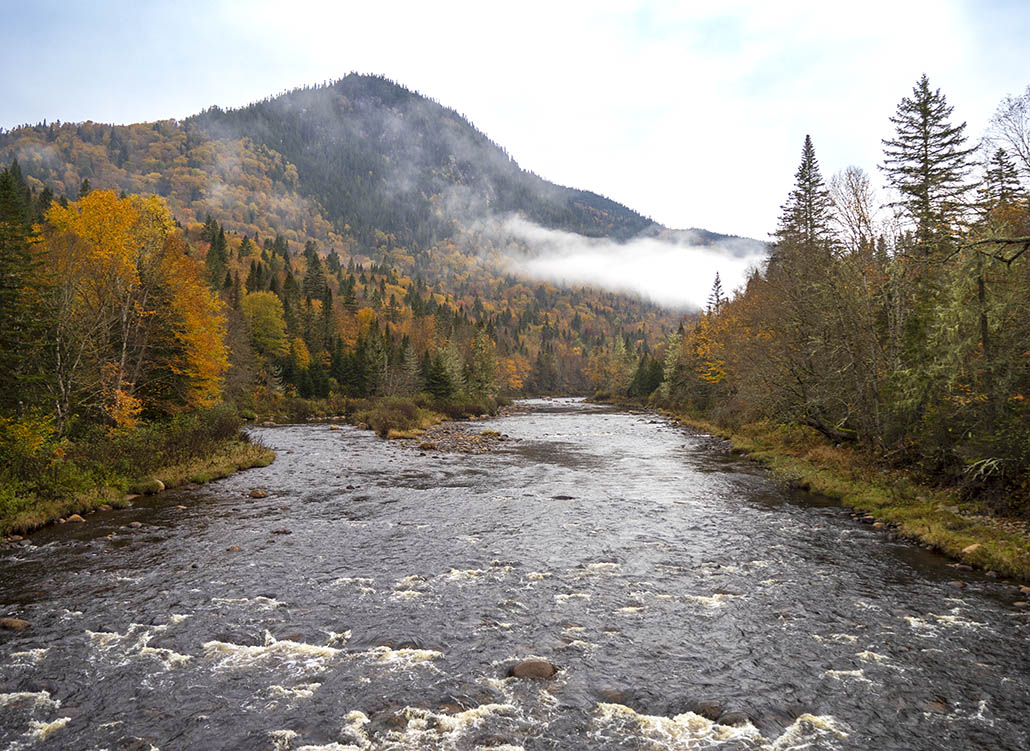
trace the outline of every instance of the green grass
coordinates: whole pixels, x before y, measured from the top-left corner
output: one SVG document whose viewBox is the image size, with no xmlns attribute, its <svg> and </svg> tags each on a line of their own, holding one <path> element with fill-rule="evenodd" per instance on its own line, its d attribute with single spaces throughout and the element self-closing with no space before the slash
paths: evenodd
<svg viewBox="0 0 1030 751">
<path fill-rule="evenodd" d="M 956 490 L 928 487 L 909 473 L 885 468 L 871 456 L 858 450 L 828 445 L 815 431 L 794 426 L 781 426 L 761 421 L 732 429 L 685 415 L 672 415 L 685 425 L 729 440 L 733 449 L 768 467 L 775 476 L 790 485 L 837 500 L 847 507 L 866 514 L 895 528 L 901 536 L 927 544 L 936 550 L 966 564 L 1023 581 L 1030 581 L 1030 536 L 1004 529 L 987 519 L 970 518 L 982 509 L 975 500 L 963 500 Z M 980 546 L 971 552 L 963 552 L 976 543 Z"/>
</svg>

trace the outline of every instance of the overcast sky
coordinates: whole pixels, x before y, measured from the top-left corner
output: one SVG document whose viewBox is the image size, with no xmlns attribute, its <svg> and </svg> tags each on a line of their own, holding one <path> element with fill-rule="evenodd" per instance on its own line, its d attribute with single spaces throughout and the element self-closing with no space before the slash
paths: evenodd
<svg viewBox="0 0 1030 751">
<path fill-rule="evenodd" d="M 352 71 L 383 74 L 463 113 L 526 167 L 551 180 L 605 194 L 673 228 L 696 227 L 765 239 L 791 186 L 805 133 L 811 133 L 825 176 L 853 163 L 874 172 L 896 105 L 924 71 L 955 107 L 954 120 L 969 122 L 969 135 L 977 139 L 1003 95 L 1021 93 L 1030 82 L 1030 1 L 922 2 L 867 0 L 863 2 L 573 2 L 521 0 L 517 3 L 271 1 L 0 0 L 5 37 L 0 49 L 0 127 L 44 120 L 127 122 L 187 116 L 209 105 L 235 106 L 300 85 L 338 78 Z"/>
</svg>

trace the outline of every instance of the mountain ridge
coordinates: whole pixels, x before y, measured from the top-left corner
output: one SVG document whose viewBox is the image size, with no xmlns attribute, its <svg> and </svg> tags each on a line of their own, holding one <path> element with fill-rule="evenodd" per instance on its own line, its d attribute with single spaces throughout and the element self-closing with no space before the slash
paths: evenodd
<svg viewBox="0 0 1030 751">
<path fill-rule="evenodd" d="M 671 230 L 622 204 L 594 192 L 558 185 L 526 170 L 462 114 L 382 76 L 352 74 L 331 83 L 294 89 L 238 108 L 211 107 L 185 119 L 117 126 L 89 122 L 26 126 L 0 133 L 0 159 L 18 159 L 27 178 L 73 198 L 83 178 L 96 186 L 161 195 L 186 222 L 202 220 L 208 214 L 221 217 L 227 226 L 246 234 L 293 231 L 295 241 L 311 236 L 350 252 L 375 249 L 388 236 L 387 244 L 427 248 L 457 234 L 461 225 L 484 217 L 517 213 L 544 227 L 623 242 L 636 237 L 691 232 L 700 245 L 741 238 L 700 229 Z M 270 216 L 267 226 L 259 226 L 253 219 L 260 213 Z"/>
</svg>

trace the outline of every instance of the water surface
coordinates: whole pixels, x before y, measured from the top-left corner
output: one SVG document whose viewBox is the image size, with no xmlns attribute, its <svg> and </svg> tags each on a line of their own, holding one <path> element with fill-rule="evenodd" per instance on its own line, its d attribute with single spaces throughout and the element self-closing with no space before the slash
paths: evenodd
<svg viewBox="0 0 1030 751">
<path fill-rule="evenodd" d="M 279 452 L 275 464 L 199 488 L 167 492 L 131 509 L 91 515 L 86 524 L 56 526 L 33 535 L 29 546 L 0 549 L 0 613 L 32 620 L 29 632 L 0 634 L 0 749 L 484 749 L 1024 749 L 1030 746 L 1030 614 L 1012 604 L 1019 594 L 1009 586 L 951 568 L 947 561 L 853 521 L 844 510 L 811 496 L 778 488 L 757 466 L 727 453 L 718 441 L 689 433 L 650 415 L 631 414 L 569 400 L 531 402 L 535 412 L 476 424 L 512 437 L 489 455 L 427 453 L 353 429 L 314 425 L 254 429 L 256 437 Z M 521 681 L 506 676 L 512 664 L 529 657 L 545 658 L 561 669 L 552 681 Z M 694 714 L 704 702 L 747 714 L 751 722 L 728 728 Z M 248 498 L 261 485 L 268 498 Z"/>
</svg>

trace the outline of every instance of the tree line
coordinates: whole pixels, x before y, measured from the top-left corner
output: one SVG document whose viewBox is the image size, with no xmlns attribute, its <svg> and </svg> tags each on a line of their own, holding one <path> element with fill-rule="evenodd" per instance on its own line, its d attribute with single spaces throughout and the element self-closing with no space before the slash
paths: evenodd
<svg viewBox="0 0 1030 751">
<path fill-rule="evenodd" d="M 980 147 L 971 146 L 963 123 L 952 122 L 952 107 L 924 74 L 891 118 L 895 134 L 883 142 L 882 173 L 888 186 L 886 197 L 879 197 L 867 172 L 852 166 L 824 181 L 810 136 L 805 137 L 794 185 L 782 210 L 767 263 L 727 300 L 719 288 L 698 320 L 668 340 L 659 397 L 729 424 L 759 419 L 810 426 L 834 442 L 859 445 L 888 462 L 920 467 L 929 477 L 991 496 L 999 509 L 1027 513 L 1030 481 L 1030 209 L 1027 190 L 1030 177 L 1030 92 L 1003 100 Z"/>
</svg>

